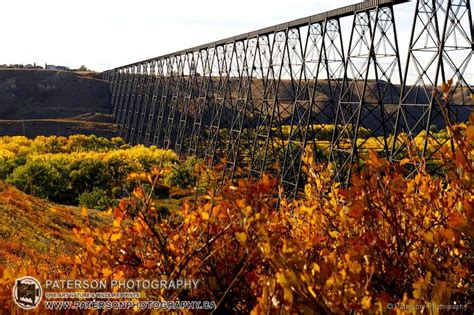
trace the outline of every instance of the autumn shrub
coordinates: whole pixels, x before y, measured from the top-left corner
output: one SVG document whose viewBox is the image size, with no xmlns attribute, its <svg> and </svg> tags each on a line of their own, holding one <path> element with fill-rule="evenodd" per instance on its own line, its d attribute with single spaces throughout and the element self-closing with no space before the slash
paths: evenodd
<svg viewBox="0 0 474 315">
<path fill-rule="evenodd" d="M 179 211 L 166 214 L 145 187 L 162 179 L 164 174 L 156 171 L 136 187 L 131 198 L 124 199 L 114 211 L 114 221 L 110 229 L 98 230 L 87 229 L 76 230 L 78 239 L 93 245 L 89 253 L 76 257 L 74 263 L 76 272 L 101 277 L 115 277 L 134 278 L 139 276 L 145 278 L 161 277 L 171 279 L 183 277 L 202 280 L 202 284 L 197 291 L 154 291 L 146 293 L 168 299 L 180 299 L 215 300 L 221 309 L 232 310 L 237 304 L 240 311 L 250 312 L 251 306 L 255 304 L 257 295 L 253 293 L 254 289 L 247 280 L 248 274 L 254 274 L 254 280 L 258 279 L 262 267 L 257 247 L 251 255 L 242 242 L 246 236 L 240 225 L 243 218 L 240 212 L 235 212 L 235 198 L 238 196 L 270 210 L 275 208 L 275 199 L 270 194 L 271 186 L 266 183 L 255 184 L 253 191 L 247 191 L 248 195 L 240 196 L 240 190 L 230 196 L 214 195 L 217 186 L 211 187 L 204 198 L 200 198 L 193 204 L 188 204 Z M 218 177 L 214 177 L 214 182 L 218 183 Z M 244 180 L 241 185 L 247 185 Z"/>
<path fill-rule="evenodd" d="M 450 126 L 446 134 L 451 138 L 455 151 L 443 146 L 438 157 L 445 170 L 444 176 L 430 176 L 424 161 L 407 158 L 391 164 L 371 150 L 359 169 L 354 170 L 350 185 L 344 188 L 332 179 L 332 167 L 318 163 L 310 150 L 303 156 L 306 182 L 303 193 L 294 200 L 276 199 L 279 194 L 278 180 L 265 174 L 259 180 L 241 179 L 221 185 L 222 176 L 217 172 L 197 172 L 206 175 L 206 190 L 187 201 L 181 209 L 165 212 L 156 196 L 154 188 L 167 180 L 170 163 L 148 163 L 149 157 L 141 158 L 143 152 L 162 157 L 168 154 L 139 147 L 114 151 L 104 159 L 108 162 L 113 155 L 113 167 L 133 185 L 130 196 L 123 198 L 111 214 L 112 223 L 101 227 L 82 226 L 74 228 L 74 235 L 85 250 L 77 255 L 61 257 L 56 270 L 29 267 L 28 273 L 42 279 L 51 278 L 51 273 L 61 278 L 168 279 L 197 279 L 201 281 L 198 290 L 148 290 L 142 293 L 155 300 L 186 300 L 215 301 L 218 314 L 308 314 L 403 313 L 402 309 L 393 309 L 397 303 L 408 306 L 461 305 L 466 313 L 473 313 L 471 302 L 472 249 L 474 206 L 473 184 L 474 166 L 474 115 L 468 125 Z M 10 295 L 13 278 L 11 270 L 0 268 L 0 291 Z M 418 170 L 415 176 L 407 177 L 412 165 L 416 165 Z M 146 172 L 133 172 L 138 167 L 149 168 Z M 128 162 L 121 164 L 121 156 Z M 82 211 L 87 220 L 87 211 Z"/>
<path fill-rule="evenodd" d="M 68 142 L 66 146 L 68 152 L 86 152 L 88 151 L 103 152 L 120 149 L 125 143 L 125 142 L 122 138 L 116 137 L 109 139 L 104 138 L 93 135 L 89 136 L 79 135 L 73 135 L 68 138 Z"/>
<path fill-rule="evenodd" d="M 74 268 L 79 274 L 96 277 L 150 278 L 160 276 L 170 279 L 183 277 L 201 279 L 201 287 L 195 291 L 157 291 L 146 293 L 164 299 L 191 299 L 215 301 L 221 313 L 341 313 L 385 313 L 398 302 L 407 305 L 466 305 L 470 307 L 470 276 L 473 272 L 471 260 L 473 229 L 472 222 L 474 205 L 473 186 L 473 158 L 474 126 L 459 125 L 450 130 L 457 150 L 440 152 L 447 172 L 444 178 L 433 177 L 421 168 L 417 176 L 407 179 L 406 166 L 412 162 L 407 158 L 398 163 L 390 163 L 371 151 L 360 171 L 354 173 L 350 187 L 344 188 L 332 181 L 331 170 L 315 162 L 310 153 L 304 157 L 307 182 L 303 195 L 293 201 L 281 200 L 278 211 L 276 205 L 277 181 L 266 175 L 256 182 L 244 179 L 219 187 L 220 176 L 215 173 L 207 192 L 166 217 L 160 216 L 157 202 L 147 187 L 163 180 L 164 172 L 156 170 L 141 179 L 130 198 L 124 199 L 114 211 L 114 223 L 103 230 L 82 229 L 76 231 L 79 240 L 92 246 L 90 250 L 74 259 Z"/>
<path fill-rule="evenodd" d="M 133 186 L 127 181 L 127 176 L 133 172 L 149 171 L 154 167 L 162 167 L 166 165 L 177 165 L 178 160 L 176 154 L 169 150 L 162 150 L 155 147 L 145 147 L 141 145 L 132 147 L 126 146 L 121 138 L 106 139 L 94 136 L 77 135 L 69 137 L 37 137 L 33 139 L 28 139 L 24 137 L 0 137 L 0 179 L 6 179 L 20 189 L 28 193 L 59 203 L 77 205 L 81 194 L 92 191 L 97 187 L 107 192 L 109 198 L 118 198 L 122 197 L 132 190 Z"/>
<path fill-rule="evenodd" d="M 67 143 L 67 138 L 62 136 L 38 136 L 32 141 L 31 146 L 31 150 L 36 153 L 61 153 L 66 152 L 65 147 Z"/>
<path fill-rule="evenodd" d="M 323 140 L 330 141 L 332 138 L 335 127 L 335 124 L 317 124 L 309 125 L 306 131 L 306 135 L 308 139 L 316 139 L 319 141 Z M 292 130 L 291 125 L 283 125 L 281 128 L 283 139 L 288 139 L 289 135 Z M 364 139 L 370 137 L 371 131 L 364 127 L 360 127 L 359 132 L 359 137 Z M 293 132 L 297 131 L 296 127 L 293 127 Z M 338 129 L 343 127 L 338 125 Z M 302 132 L 303 130 L 307 128 L 303 128 Z"/>
<path fill-rule="evenodd" d="M 119 138 L 115 138 L 109 139 L 92 135 L 73 135 L 68 137 L 58 136 L 39 136 L 31 140 L 31 150 L 36 153 L 60 153 L 83 152 L 105 152 L 121 148 L 125 143 L 123 139 Z"/>
<path fill-rule="evenodd" d="M 201 280 L 198 290 L 149 290 L 143 293 L 154 299 L 215 301 L 219 313 L 298 313 L 305 314 L 390 313 L 389 309 L 398 303 L 409 305 L 467 305 L 466 312 L 472 313 L 470 286 L 474 204 L 473 187 L 473 162 L 474 126 L 459 125 L 449 130 L 457 150 L 440 152 L 447 171 L 444 178 L 431 176 L 421 167 L 417 176 L 406 179 L 406 166 L 413 162 L 409 158 L 397 163 L 390 163 L 371 152 L 360 171 L 354 172 L 350 187 L 344 188 L 331 180 L 331 169 L 317 163 L 309 152 L 303 157 L 307 181 L 303 195 L 293 201 L 282 199 L 276 209 L 278 181 L 267 175 L 256 181 L 243 179 L 220 186 L 221 175 L 209 172 L 207 191 L 186 203 L 181 209 L 164 214 L 152 188 L 165 180 L 166 168 L 153 168 L 149 173 L 131 174 L 135 188 L 130 197 L 122 199 L 113 212 L 113 223 L 100 228 L 86 226 L 74 229 L 75 237 L 87 250 L 74 256 L 63 256 L 56 270 L 31 269 L 27 272 L 41 278 L 50 278 L 51 272 L 61 278 L 82 278 L 149 279 L 153 278 L 170 279 L 184 278 Z M 1 283 L 8 283 L 12 273 L 0 269 Z M 0 290 L 11 289 L 10 283 Z"/>
</svg>

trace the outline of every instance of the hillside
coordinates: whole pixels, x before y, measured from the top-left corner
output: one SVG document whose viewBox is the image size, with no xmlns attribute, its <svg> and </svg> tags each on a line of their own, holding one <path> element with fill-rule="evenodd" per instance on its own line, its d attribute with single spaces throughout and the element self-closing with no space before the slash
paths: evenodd
<svg viewBox="0 0 474 315">
<path fill-rule="evenodd" d="M 29 259 L 39 263 L 50 262 L 57 256 L 75 253 L 84 246 L 79 246 L 72 230 L 76 227 L 96 228 L 111 220 L 110 209 L 116 207 L 121 199 L 128 196 L 134 185 L 129 176 L 152 170 L 152 166 L 175 169 L 175 173 L 168 175 L 167 180 L 172 184 L 179 179 L 181 183 L 187 179 L 180 174 L 187 174 L 188 166 L 180 164 L 175 153 L 169 150 L 161 150 L 155 147 L 149 148 L 143 146 L 129 147 L 119 138 L 108 139 L 91 136 L 76 135 L 68 138 L 62 137 L 38 137 L 31 140 L 21 136 L 11 137 L 0 137 L 0 240 L 0 266 L 20 264 Z M 180 207 L 183 201 L 170 195 L 170 187 L 161 184 L 155 191 L 160 196 L 159 207 L 172 211 Z M 82 207 L 88 207 L 89 221 L 82 215 Z M 183 189 L 176 190 L 182 194 Z"/>
<path fill-rule="evenodd" d="M 92 73 L 36 70 L 0 70 L 0 135 L 24 135 L 29 137 L 54 135 L 67 136 L 75 134 L 93 134 L 104 137 L 113 137 L 117 130 L 112 121 L 109 85 L 104 81 L 96 78 Z M 329 100 L 330 89 L 338 90 L 337 86 L 330 87 L 328 82 L 320 81 L 317 87 L 316 103 L 313 107 L 314 123 L 324 124 L 333 122 L 334 109 Z M 279 105 L 276 109 L 283 125 L 290 124 L 292 104 L 296 93 L 296 86 L 287 80 L 281 80 L 276 93 Z M 375 130 L 380 129 L 379 121 L 382 114 L 374 96 L 368 93 L 367 102 L 362 114 L 362 124 L 364 128 Z M 466 106 L 453 109 L 458 121 L 466 121 L 473 106 L 468 88 L 459 88 L 454 92 L 452 104 L 466 104 Z M 393 121 L 398 105 L 397 95 L 400 91 L 399 85 L 381 84 L 388 89 L 384 102 L 385 115 L 391 116 Z M 260 80 L 253 80 L 250 90 L 254 108 L 261 110 L 267 103 L 263 102 L 264 81 Z M 298 91 L 301 109 L 308 107 L 308 91 Z M 204 124 L 209 124 L 214 110 L 213 104 L 208 104 L 203 119 Z M 424 94 L 415 89 L 407 98 L 406 103 L 414 103 Z M 247 128 L 257 125 L 258 117 L 247 111 Z M 238 82 L 234 77 L 231 82 L 233 98 L 238 98 Z M 440 115 L 434 115 L 432 124 L 442 128 L 445 122 Z M 228 105 L 221 109 L 223 117 L 232 117 L 233 111 Z M 414 117 L 422 116 L 421 108 L 410 108 L 410 115 Z M 376 82 L 369 83 L 369 90 L 376 90 Z M 230 121 L 223 120 L 221 127 L 228 128 Z M 392 101 L 388 95 L 395 95 L 395 105 Z M 189 111 L 192 116 L 194 109 L 190 108 Z M 213 78 L 217 87 L 217 78 Z M 271 103 L 275 95 L 270 96 Z M 362 89 L 361 82 L 357 88 Z"/>
<path fill-rule="evenodd" d="M 26 259 L 31 260 L 38 264 L 51 262 L 54 256 L 77 253 L 81 248 L 75 239 L 71 229 L 87 224 L 85 220 L 81 215 L 81 210 L 76 207 L 61 206 L 23 193 L 15 188 L 0 181 L 0 229 L 1 240 L 0 245 L 0 265 L 14 267 L 22 264 Z M 104 217 L 99 215 L 100 211 L 89 210 L 89 221 L 91 226 L 98 227 L 109 221 Z"/>
<path fill-rule="evenodd" d="M 0 135 L 25 135 L 31 137 L 39 135 L 61 135 L 65 136 L 75 134 L 94 134 L 107 137 L 113 136 L 116 130 L 112 123 L 109 86 L 106 82 L 95 78 L 89 73 L 78 73 L 62 71 L 28 70 L 14 70 L 6 69 L 0 71 Z"/>
</svg>

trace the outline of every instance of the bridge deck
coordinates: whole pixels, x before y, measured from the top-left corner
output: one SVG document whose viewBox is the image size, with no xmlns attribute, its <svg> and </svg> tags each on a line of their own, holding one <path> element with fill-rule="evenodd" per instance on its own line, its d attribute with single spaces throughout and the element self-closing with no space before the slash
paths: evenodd
<svg viewBox="0 0 474 315">
<path fill-rule="evenodd" d="M 291 28 L 295 28 L 310 24 L 321 22 L 327 19 L 330 19 L 346 17 L 352 15 L 356 12 L 368 10 L 372 9 L 378 6 L 381 7 L 409 2 L 411 0 L 368 0 L 363 2 L 351 5 L 321 13 L 279 24 L 254 31 L 212 42 L 187 49 L 156 57 L 141 61 L 115 68 L 117 70 L 150 62 L 152 61 L 193 52 L 209 48 L 243 40 L 259 36 L 271 34 Z"/>
</svg>

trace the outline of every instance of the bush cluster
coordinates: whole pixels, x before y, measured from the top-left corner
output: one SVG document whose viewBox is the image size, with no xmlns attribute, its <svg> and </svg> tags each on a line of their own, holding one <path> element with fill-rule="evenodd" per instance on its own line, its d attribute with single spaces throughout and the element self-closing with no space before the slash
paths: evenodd
<svg viewBox="0 0 474 315">
<path fill-rule="evenodd" d="M 157 208 L 157 203 L 147 192 L 150 186 L 164 178 L 161 172 L 142 177 L 130 198 L 123 199 L 115 210 L 113 224 L 100 230 L 84 229 L 76 231 L 78 239 L 85 244 L 94 244 L 91 249 L 72 262 L 75 269 L 93 277 L 107 276 L 129 278 L 184 277 L 202 280 L 199 290 L 175 292 L 160 291 L 146 292 L 167 300 L 215 300 L 219 312 L 263 314 L 281 313 L 322 314 L 374 313 L 385 314 L 398 305 L 408 308 L 435 305 L 462 305 L 461 311 L 471 312 L 470 279 L 473 272 L 471 259 L 474 204 L 473 186 L 474 172 L 474 126 L 460 126 L 451 128 L 456 151 L 444 150 L 440 156 L 446 169 L 445 177 L 432 177 L 421 167 L 416 177 L 406 178 L 412 160 L 405 159 L 398 163 L 390 163 L 373 152 L 368 156 L 361 171 L 354 173 L 351 184 L 347 189 L 332 181 L 331 170 L 315 162 L 310 154 L 304 157 L 307 182 L 304 195 L 293 201 L 282 199 L 277 210 L 276 188 L 278 181 L 266 175 L 257 182 L 243 179 L 219 188 L 220 176 L 216 173 L 206 193 L 163 219 Z"/>
<path fill-rule="evenodd" d="M 130 147 L 120 138 L 107 139 L 94 136 L 78 136 L 68 137 L 38 137 L 32 140 L 24 137 L 0 137 L 0 178 L 14 185 L 24 192 L 59 203 L 75 205 L 81 204 L 92 208 L 103 209 L 113 204 L 111 200 L 124 196 L 130 189 L 130 183 L 126 180 L 128 175 L 132 172 L 150 171 L 153 167 L 173 166 L 177 161 L 177 155 L 171 151 L 141 146 Z"/>
</svg>

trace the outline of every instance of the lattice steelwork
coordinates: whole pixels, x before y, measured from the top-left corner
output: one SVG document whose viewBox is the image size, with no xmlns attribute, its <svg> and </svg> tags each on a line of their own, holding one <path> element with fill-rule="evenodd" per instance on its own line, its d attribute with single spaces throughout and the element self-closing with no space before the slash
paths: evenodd
<svg viewBox="0 0 474 315">
<path fill-rule="evenodd" d="M 474 30 L 470 0 L 438 0 L 424 1 L 418 0 L 410 42 L 408 58 L 405 71 L 405 84 L 403 84 L 397 118 L 395 137 L 398 140 L 393 143 L 392 160 L 399 160 L 407 155 L 407 142 L 411 148 L 411 152 L 420 162 L 423 157 L 427 159 L 432 169 L 436 169 L 436 155 L 443 146 L 448 145 L 454 150 L 454 145 L 450 141 L 449 137 L 437 135 L 433 129 L 445 128 L 445 123 L 439 102 L 443 97 L 440 89 L 434 89 L 444 82 L 452 80 L 454 85 L 450 94 L 447 106 L 449 118 L 452 123 L 466 121 L 474 105 L 472 96 L 474 89 L 472 84 L 474 64 L 473 60 Z"/>
<path fill-rule="evenodd" d="M 466 108 L 472 104 L 472 72 L 473 32 L 470 2 L 466 0 L 418 0 L 406 67 L 402 75 L 393 6 L 409 0 L 371 0 L 327 12 L 114 69 L 104 73 L 104 79 L 111 83 L 111 99 L 114 109 L 114 122 L 119 125 L 120 134 L 130 143 L 143 143 L 173 149 L 182 156 L 192 155 L 205 159 L 210 165 L 222 162 L 226 176 L 249 176 L 257 178 L 264 172 L 278 172 L 286 193 L 295 196 L 305 182 L 301 170 L 301 156 L 309 145 L 319 161 L 333 163 L 336 180 L 347 181 L 351 169 L 367 150 L 376 149 L 380 155 L 396 160 L 408 154 L 403 139 L 408 139 L 414 143 L 423 139 L 423 144 L 416 146 L 420 157 L 432 157 L 434 142 L 439 148 L 447 141 L 432 133 L 434 124 L 441 126 L 439 106 L 432 97 L 433 87 L 451 78 L 455 81 L 448 108 L 453 123 L 465 120 L 468 112 Z M 345 46 L 340 19 L 352 17 L 350 40 Z"/>
<path fill-rule="evenodd" d="M 282 182 L 288 194 L 296 195 L 301 181 L 301 158 L 308 142 L 315 148 L 319 147 L 323 155 L 314 157 L 326 160 L 330 143 L 322 142 L 329 139 L 321 139 L 321 131 L 329 132 L 335 117 L 335 109 L 338 103 L 341 83 L 339 79 L 343 76 L 344 62 L 344 53 L 340 22 L 338 18 L 313 24 L 298 31 L 298 37 L 304 29 L 307 37 L 301 41 L 297 41 L 292 47 L 291 54 L 295 60 L 291 62 L 296 65 L 294 76 L 296 80 L 293 86 L 295 92 L 288 129 L 289 129 L 288 139 L 285 150 L 285 157 L 283 161 L 283 167 Z"/>
<path fill-rule="evenodd" d="M 402 78 L 398 47 L 398 42 L 393 11 L 393 7 L 377 7 L 376 9 L 356 12 L 354 16 L 348 56 L 345 66 L 345 72 L 335 120 L 335 130 L 331 145 L 330 160 L 335 166 L 335 178 L 340 181 L 346 181 L 349 177 L 352 164 L 358 161 L 360 152 L 369 149 L 380 150 L 385 157 L 389 158 L 389 136 L 393 133 L 395 121 L 395 115 L 399 100 L 399 89 L 391 82 L 401 82 Z"/>
</svg>

